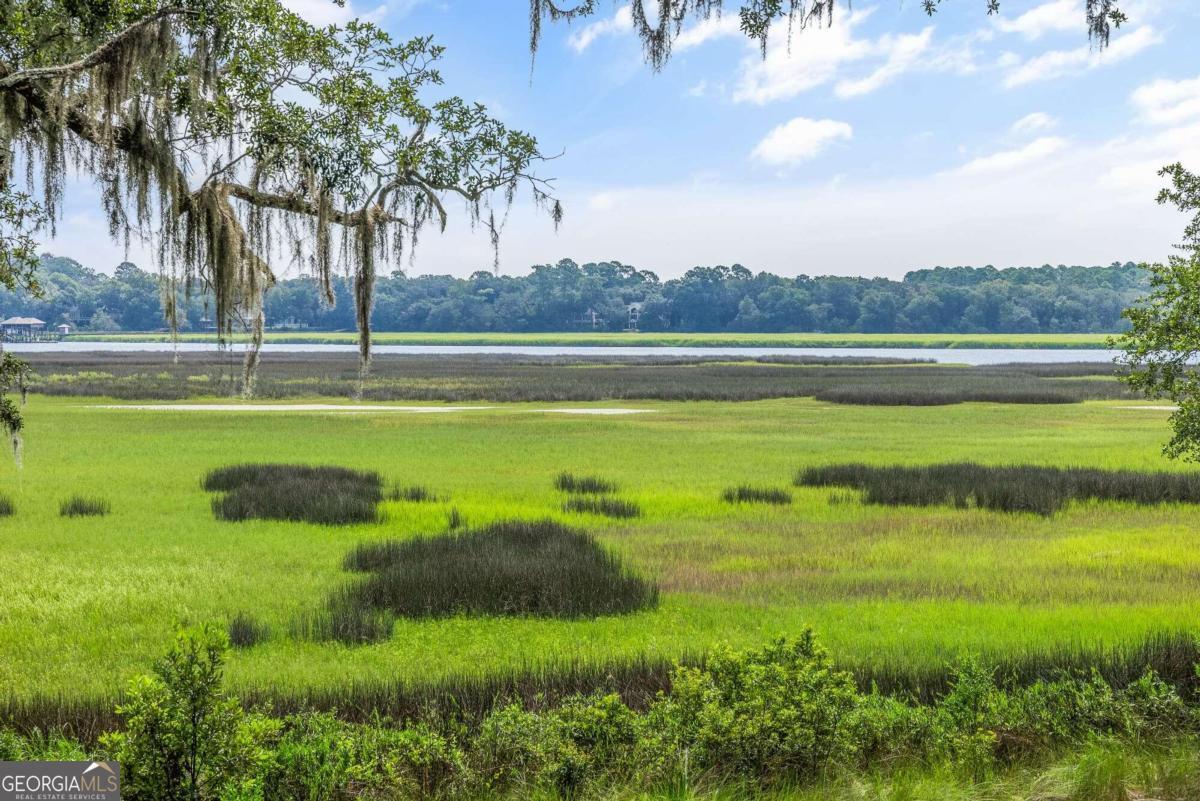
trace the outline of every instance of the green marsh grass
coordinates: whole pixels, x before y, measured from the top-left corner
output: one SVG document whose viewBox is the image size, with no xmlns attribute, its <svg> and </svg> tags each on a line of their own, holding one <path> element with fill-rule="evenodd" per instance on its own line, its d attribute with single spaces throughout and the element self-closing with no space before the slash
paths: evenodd
<svg viewBox="0 0 1200 801">
<path fill-rule="evenodd" d="M 341 397 L 373 401 L 502 402 L 629 399 L 748 401 L 784 397 L 816 397 L 834 402 L 879 405 L 933 405 L 978 401 L 1024 403 L 1055 403 L 1135 397 L 1116 379 L 1113 364 L 992 365 L 975 367 L 886 359 L 771 356 L 758 357 L 486 356 L 377 355 L 367 380 L 360 378 L 355 360 L 342 354 L 292 354 L 264 353 L 256 384 L 259 398 Z M 184 353 L 177 364 L 166 363 L 159 354 L 99 354 L 30 354 L 35 373 L 31 385 L 36 392 L 72 397 L 107 396 L 116 398 L 168 400 L 240 394 L 241 368 L 216 354 Z"/>
<path fill-rule="evenodd" d="M 203 479 L 202 486 L 207 491 L 224 493 L 212 499 L 213 514 L 219 519 L 234 522 L 256 519 L 311 522 L 327 525 L 341 525 L 372 522 L 379 519 L 378 505 L 382 499 L 382 480 L 377 473 L 355 471 L 340 467 L 274 464 L 242 464 L 210 471 Z"/>
<path fill-rule="evenodd" d="M 96 497 L 88 497 L 80 495 L 74 495 L 60 502 L 59 513 L 61 517 L 107 516 L 111 510 L 111 503 L 105 499 Z"/>
<path fill-rule="evenodd" d="M 5 495 L 0 495 L 0 517 L 8 517 L 15 514 L 15 505 L 12 499 Z"/>
<path fill-rule="evenodd" d="M 831 488 L 794 488 L 790 506 L 725 504 L 720 494 L 734 482 L 781 487 L 803 466 L 855 461 L 886 465 L 965 461 L 1159 472 L 1194 470 L 1162 458 L 1168 413 L 1111 403 L 1035 406 L 972 404 L 932 408 L 845 406 L 792 398 L 742 403 L 617 401 L 605 405 L 648 409 L 648 414 L 606 417 L 535 414 L 543 403 L 432 415 L 145 411 L 95 408 L 113 401 L 32 396 L 27 407 L 25 468 L 0 460 L 0 489 L 19 501 L 18 515 L 0 519 L 7 569 L 22 580 L 0 584 L 0 696 L 18 700 L 42 692 L 81 702 L 110 692 L 155 661 L 178 621 L 224 620 L 240 609 L 272 629 L 270 640 L 232 655 L 230 686 L 297 694 L 383 680 L 436 682 L 446 676 L 489 676 L 553 661 L 670 659 L 723 642 L 751 647 L 811 625 L 846 664 L 936 671 L 965 651 L 1015 655 L 1055 647 L 1117 647 L 1161 629 L 1200 630 L 1195 580 L 1200 564 L 1194 506 L 1074 502 L 1051 518 L 956 508 L 830 504 Z M 288 624 L 351 580 L 341 561 L 357 543 L 443 532 L 453 509 L 475 529 L 501 520 L 551 518 L 586 527 L 601 545 L 662 588 L 658 607 L 631 615 L 575 619 L 516 617 L 398 618 L 389 638 L 356 649 L 291 635 Z M 234 525 L 215 519 L 198 478 L 217 465 L 255 463 L 339 465 L 388 477 L 413 477 L 454 502 L 387 505 L 388 523 L 339 526 L 254 519 Z M 642 518 L 568 517 L 551 479 L 561 471 L 598 476 L 636 491 Z M 63 489 L 109 499 L 118 518 L 98 520 L 57 517 Z"/>
</svg>

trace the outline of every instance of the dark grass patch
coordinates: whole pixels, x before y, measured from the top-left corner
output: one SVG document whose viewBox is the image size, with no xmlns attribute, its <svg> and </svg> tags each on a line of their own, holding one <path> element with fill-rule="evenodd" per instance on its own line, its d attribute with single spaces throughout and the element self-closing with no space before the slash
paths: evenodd
<svg viewBox="0 0 1200 801">
<path fill-rule="evenodd" d="M 272 464 L 246 464 L 217 469 L 206 475 L 202 483 L 206 490 L 225 493 L 212 501 L 213 514 L 220 519 L 236 522 L 251 519 L 283 520 L 333 525 L 376 522 L 380 517 L 376 507 L 382 499 L 383 480 L 377 473 L 358 471 L 340 467 Z"/>
<path fill-rule="evenodd" d="M 389 616 L 423 618 L 474 615 L 549 617 L 573 619 L 628 613 L 657 606 L 658 586 L 634 574 L 613 554 L 601 547 L 591 536 L 552 521 L 500 523 L 458 534 L 361 544 L 346 555 L 345 569 L 367 574 L 332 594 L 323 610 L 302 622 L 300 628 L 311 636 L 353 642 L 372 641 L 390 633 Z"/>
<path fill-rule="evenodd" d="M 601 478 L 593 476 L 577 476 L 568 472 L 563 472 L 557 476 L 554 483 L 556 488 L 561 491 L 573 494 L 610 494 L 617 490 L 616 484 Z"/>
<path fill-rule="evenodd" d="M 1146 505 L 1169 503 L 1200 503 L 1200 473 L 1145 472 L 1126 470 L 1111 471 L 1087 468 L 1061 468 L 1030 466 L 985 466 L 972 463 L 959 463 L 915 467 L 903 466 L 876 467 L 863 464 L 847 464 L 805 468 L 794 479 L 797 486 L 822 487 L 844 487 L 861 490 L 864 503 L 886 505 L 949 505 L 961 508 L 977 507 L 1006 512 L 1029 512 L 1050 516 L 1072 500 L 1114 500 Z"/>
<path fill-rule="evenodd" d="M 792 495 L 784 489 L 755 487 L 747 485 L 724 489 L 722 495 L 722 500 L 728 503 L 758 503 L 780 505 L 786 505 L 792 503 Z"/>
<path fill-rule="evenodd" d="M 15 506 L 13 500 L 7 496 L 0 495 L 0 517 L 7 517 L 15 514 Z"/>
<path fill-rule="evenodd" d="M 62 517 L 104 516 L 111 512 L 111 504 L 106 500 L 101 498 L 87 497 L 79 495 L 74 495 L 60 503 L 59 512 Z"/>
<path fill-rule="evenodd" d="M 236 648 L 248 648 L 266 641 L 270 636 L 270 628 L 244 612 L 240 612 L 229 621 L 227 629 L 230 645 Z"/>
<path fill-rule="evenodd" d="M 434 502 L 438 500 L 438 496 L 431 490 L 426 487 L 417 485 L 402 487 L 394 487 L 387 493 L 387 499 L 391 501 L 402 501 L 418 503 L 427 502 Z"/>
<path fill-rule="evenodd" d="M 452 507 L 447 514 L 447 529 L 453 531 L 463 527 L 466 525 L 465 517 L 460 512 L 457 507 Z"/>
<path fill-rule="evenodd" d="M 1064 404 L 1077 403 L 1086 399 L 1083 395 L 1066 388 L 1029 388 L 1017 386 L 1010 389 L 998 388 L 987 389 L 867 386 L 835 388 L 816 393 L 813 397 L 819 401 L 841 404 L 891 406 L 930 406 L 951 405 L 969 402 L 985 402 L 1015 404 Z"/>
<path fill-rule="evenodd" d="M 586 513 L 621 519 L 633 518 L 641 516 L 642 512 L 641 508 L 635 503 L 607 497 L 572 497 L 563 504 L 563 511 L 571 513 Z"/>
</svg>

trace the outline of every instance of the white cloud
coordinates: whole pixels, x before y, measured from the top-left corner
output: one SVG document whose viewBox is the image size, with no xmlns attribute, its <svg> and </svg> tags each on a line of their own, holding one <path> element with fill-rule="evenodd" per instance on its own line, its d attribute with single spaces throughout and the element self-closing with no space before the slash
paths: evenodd
<svg viewBox="0 0 1200 801">
<path fill-rule="evenodd" d="M 1057 128 L 1058 120 L 1054 117 L 1043 112 L 1033 112 L 1018 120 L 1011 126 L 1010 131 L 1014 134 L 1024 136 L 1043 132 Z"/>
<path fill-rule="evenodd" d="M 751 155 L 756 159 L 770 165 L 794 165 L 814 158 L 836 141 L 852 139 L 853 131 L 848 123 L 827 119 L 815 120 L 802 117 L 797 117 L 773 129 L 758 143 Z"/>
<path fill-rule="evenodd" d="M 1034 8 L 1012 19 L 1000 17 L 995 20 L 995 25 L 1001 32 L 1018 34 L 1034 41 L 1047 33 L 1063 31 L 1084 31 L 1084 17 L 1079 0 L 1052 0 Z"/>
<path fill-rule="evenodd" d="M 1173 81 L 1164 79 L 1151 82 L 1136 89 L 1131 98 L 1141 117 L 1144 121 L 1155 124 L 1176 124 L 1200 118 L 1200 76 L 1194 79 Z"/>
<path fill-rule="evenodd" d="M 676 52 L 693 48 L 717 39 L 734 37 L 741 38 L 740 20 L 738 16 L 733 14 L 714 15 L 686 29 L 675 39 L 672 48 Z"/>
<path fill-rule="evenodd" d="M 382 4 L 369 11 L 360 11 L 351 1 L 339 6 L 331 0 L 281 0 L 284 6 L 311 24 L 317 26 L 324 26 L 332 24 L 342 25 L 353 19 L 357 19 L 378 23 L 389 11 L 388 5 Z M 403 0 L 400 4 L 402 14 L 419 4 L 420 0 Z"/>
<path fill-rule="evenodd" d="M 1040 162 L 1062 150 L 1067 144 L 1066 140 L 1060 137 L 1041 137 L 1022 147 L 1010 150 L 1002 151 L 974 159 L 956 170 L 963 174 L 997 173 L 1012 171 Z"/>
<path fill-rule="evenodd" d="M 911 70 L 968 73 L 975 69 L 971 37 L 958 37 L 935 47 L 933 27 L 911 34 L 884 34 L 877 38 L 859 37 L 856 32 L 874 11 L 869 9 L 852 11 L 830 26 L 813 26 L 797 34 L 789 47 L 778 44 L 787 35 L 781 31 L 764 59 L 757 52 L 743 60 L 732 99 L 761 105 L 792 98 L 823 85 L 835 82 L 834 93 L 841 98 L 858 97 L 877 90 Z M 863 64 L 869 71 L 859 77 L 845 76 L 846 69 Z"/>
<path fill-rule="evenodd" d="M 933 34 L 933 27 L 927 27 L 919 34 L 885 35 L 878 40 L 876 48 L 886 54 L 886 60 L 882 65 L 865 77 L 853 80 L 847 79 L 840 81 L 835 88 L 836 95 L 844 98 L 855 97 L 873 92 L 915 66 L 929 49 Z"/>
<path fill-rule="evenodd" d="M 687 96 L 692 97 L 702 97 L 706 95 L 708 91 L 708 84 L 706 80 L 701 79 L 701 80 L 689 87 L 686 91 Z"/>
<path fill-rule="evenodd" d="M 1086 44 L 1071 50 L 1049 51 L 1014 66 L 1004 78 L 1004 86 L 1011 88 L 1079 73 L 1125 60 L 1162 41 L 1162 38 L 1154 28 L 1148 25 L 1144 25 L 1114 39 L 1109 46 L 1100 51 Z"/>
<path fill-rule="evenodd" d="M 577 52 L 583 52 L 598 39 L 605 36 L 624 34 L 633 31 L 633 20 L 630 5 L 622 5 L 611 17 L 595 21 L 572 33 L 568 38 L 568 45 Z"/>
<path fill-rule="evenodd" d="M 1036 265 L 1045 263 L 1105 264 L 1115 260 L 1164 260 L 1187 220 L 1182 214 L 1153 202 L 1162 181 L 1155 175 L 1158 166 L 1178 160 L 1200 164 L 1200 124 L 1134 129 L 1138 134 L 1090 143 L 1073 141 L 1050 156 L 1018 168 L 934 174 L 901 179 L 878 178 L 863 168 L 839 181 L 786 179 L 739 184 L 716 177 L 655 186 L 559 184 L 567 216 L 557 234 L 547 218 L 522 200 L 514 207 L 501 242 L 501 271 L 524 275 L 529 265 L 556 261 L 566 255 L 582 262 L 616 258 L 671 278 L 698 264 L 737 263 L 786 275 L 802 273 L 901 277 L 909 269 L 940 264 Z M 123 258 L 119 248 L 109 242 L 96 189 L 76 183 L 67 186 L 68 219 L 47 249 L 109 272 Z M 486 232 L 455 214 L 445 235 L 423 237 L 410 270 L 415 274 L 466 274 L 490 267 L 493 252 Z M 133 261 L 153 269 L 151 257 L 133 252 Z M 85 213 L 83 221 L 71 217 L 76 209 Z"/>
<path fill-rule="evenodd" d="M 855 11 L 831 26 L 816 26 L 808 29 L 798 36 L 792 47 L 772 46 L 763 60 L 755 53 L 743 62 L 741 75 L 734 93 L 734 100 L 762 104 L 773 101 L 789 99 L 833 80 L 844 65 L 865 59 L 872 54 L 873 49 L 869 40 L 854 37 L 854 30 L 865 21 L 870 12 Z"/>
</svg>

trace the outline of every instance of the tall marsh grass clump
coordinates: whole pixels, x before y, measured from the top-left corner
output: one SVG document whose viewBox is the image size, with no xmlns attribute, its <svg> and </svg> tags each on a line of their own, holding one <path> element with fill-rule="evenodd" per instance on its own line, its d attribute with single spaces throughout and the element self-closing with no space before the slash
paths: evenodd
<svg viewBox="0 0 1200 801">
<path fill-rule="evenodd" d="M 61 517 L 105 516 L 111 512 L 111 505 L 106 499 L 73 495 L 60 503 L 59 512 Z"/>
<path fill-rule="evenodd" d="M 572 494 L 610 494 L 616 492 L 617 484 L 595 476 L 578 476 L 568 472 L 563 472 L 556 477 L 554 484 L 558 490 Z"/>
<path fill-rule="evenodd" d="M 593 514 L 612 518 L 623 519 L 635 518 L 641 516 L 642 512 L 641 508 L 635 503 L 608 497 L 588 497 L 572 497 L 563 504 L 563 511 L 570 513 L 578 513 Z"/>
<path fill-rule="evenodd" d="M 244 612 L 240 612 L 231 619 L 227 626 L 229 644 L 235 648 L 245 648 L 252 647 L 270 638 L 270 628 Z"/>
<path fill-rule="evenodd" d="M 213 514 L 220 519 L 231 521 L 258 519 L 294 521 L 333 525 L 376 522 L 379 518 L 377 506 L 383 498 L 383 481 L 377 473 L 351 470 L 342 467 L 271 464 L 245 464 L 216 469 L 207 474 L 201 484 L 206 491 L 224 493 L 212 501 Z"/>
<path fill-rule="evenodd" d="M 392 488 L 387 495 L 387 500 L 394 501 L 402 501 L 416 503 L 434 502 L 438 500 L 438 496 L 431 490 L 425 486 L 417 485 L 409 486 L 397 486 Z"/>
<path fill-rule="evenodd" d="M 806 468 L 796 476 L 795 485 L 811 487 L 845 487 L 861 491 L 864 502 L 869 504 L 926 506 L 949 505 L 961 508 L 975 507 L 1007 512 L 1028 512 L 1051 516 L 1073 500 L 1110 500 L 1146 505 L 1170 503 L 1200 503 L 1200 473 L 1151 472 L 1029 466 L 985 466 L 973 463 L 957 463 L 915 467 L 905 466 L 880 467 L 854 463 Z"/>
<path fill-rule="evenodd" d="M 483 528 L 439 536 L 361 544 L 346 556 L 345 569 L 367 575 L 332 594 L 323 613 L 326 620 L 310 622 L 307 627 L 314 633 L 349 634 L 351 641 L 360 641 L 391 627 L 378 625 L 377 614 L 417 618 L 479 615 L 549 617 L 575 619 L 634 612 L 658 605 L 658 587 L 636 574 L 587 534 L 551 521 L 498 523 Z"/>
<path fill-rule="evenodd" d="M 15 506 L 13 500 L 7 496 L 0 495 L 0 517 L 7 517 L 15 514 Z"/>
<path fill-rule="evenodd" d="M 887 406 L 933 406 L 952 405 L 969 402 L 985 402 L 1015 404 L 1064 404 L 1079 403 L 1087 398 L 1069 388 L 1047 388 L 1022 386 L 981 388 L 961 387 L 934 387 L 870 385 L 838 387 L 816 393 L 813 397 L 819 401 L 841 404 Z"/>
<path fill-rule="evenodd" d="M 727 503 L 757 503 L 777 505 L 789 505 L 792 501 L 792 495 L 784 489 L 756 487 L 744 485 L 723 490 L 722 500 Z"/>
</svg>

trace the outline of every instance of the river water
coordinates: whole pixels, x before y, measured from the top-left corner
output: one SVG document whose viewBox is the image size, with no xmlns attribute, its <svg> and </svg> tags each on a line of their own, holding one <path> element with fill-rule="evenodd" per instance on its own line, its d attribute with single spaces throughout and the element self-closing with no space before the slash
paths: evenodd
<svg viewBox="0 0 1200 801">
<path fill-rule="evenodd" d="M 979 365 L 1014 363 L 1111 362 L 1118 352 L 1099 349 L 980 349 L 899 348 L 803 348 L 781 347 L 676 347 L 572 346 L 542 345 L 534 346 L 480 345 L 376 345 L 372 353 L 383 355 L 471 355 L 572 356 L 761 357 L 766 356 L 855 357 L 933 360 L 940 363 Z M 171 352 L 177 347 L 180 352 L 216 352 L 216 343 L 181 343 L 176 346 L 166 342 L 100 342 L 67 341 L 50 343 L 8 343 L 4 350 L 16 353 L 118 353 Z M 270 344 L 263 345 L 263 353 L 355 354 L 356 345 L 312 344 Z"/>
</svg>

